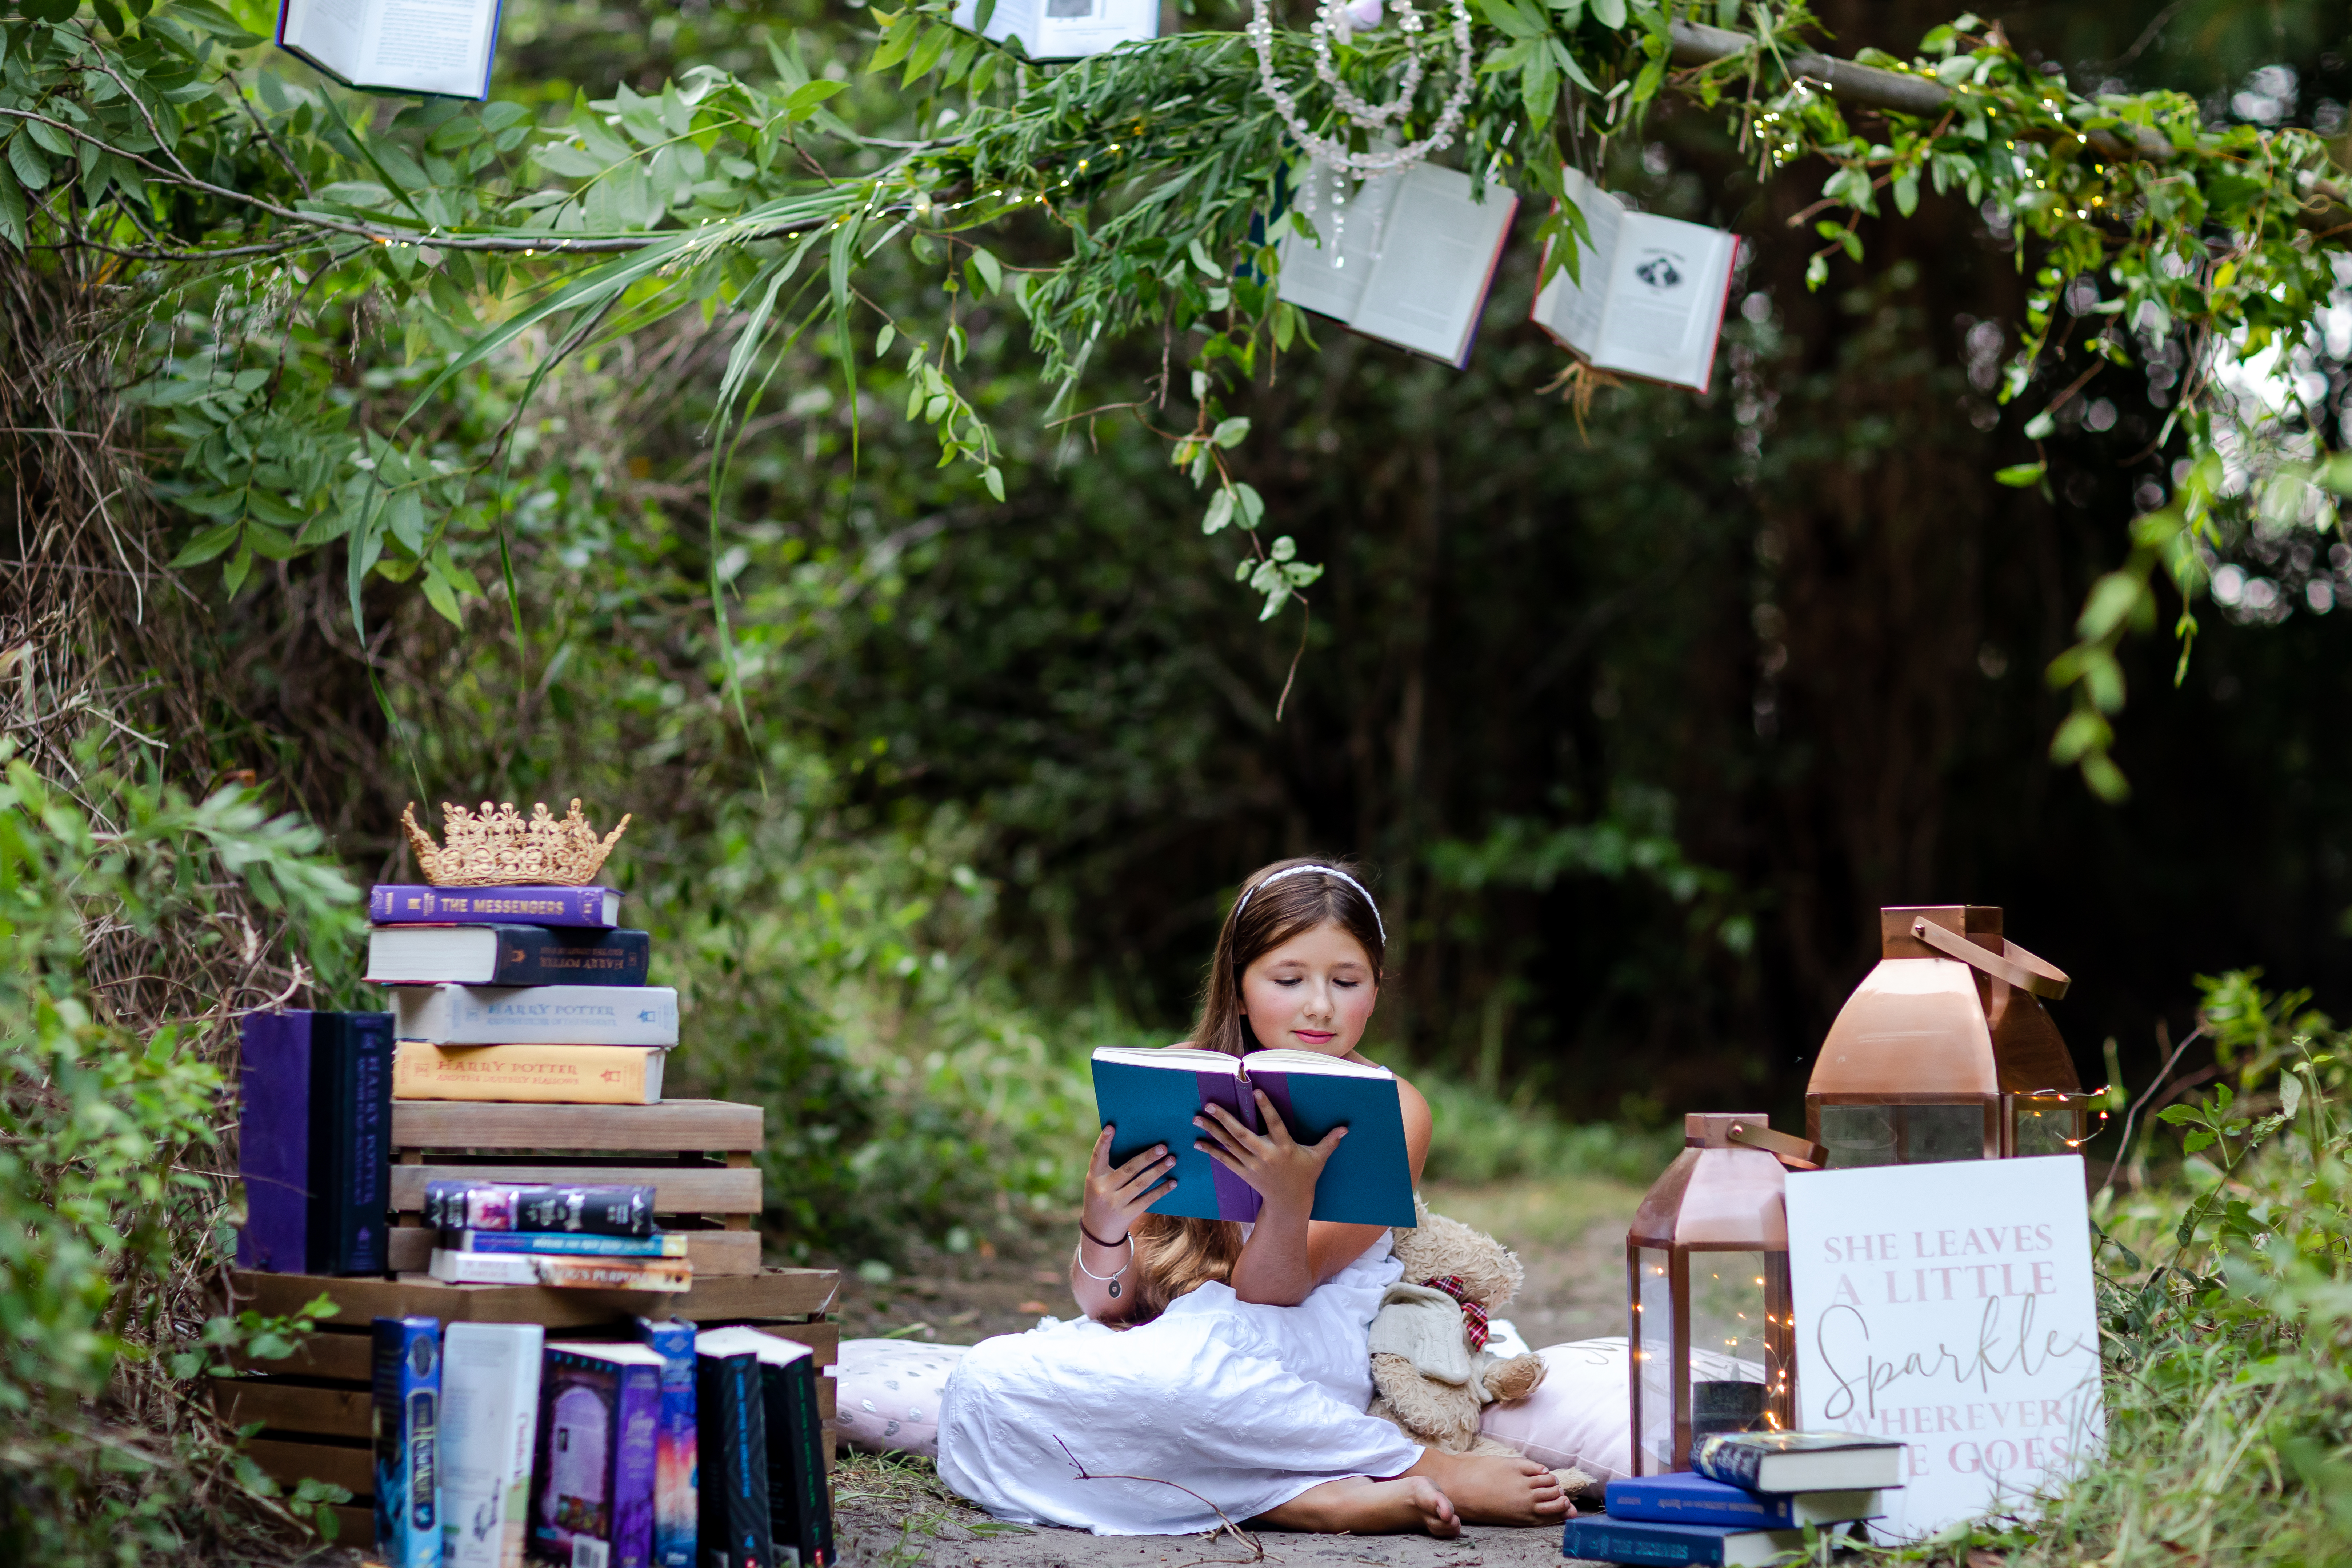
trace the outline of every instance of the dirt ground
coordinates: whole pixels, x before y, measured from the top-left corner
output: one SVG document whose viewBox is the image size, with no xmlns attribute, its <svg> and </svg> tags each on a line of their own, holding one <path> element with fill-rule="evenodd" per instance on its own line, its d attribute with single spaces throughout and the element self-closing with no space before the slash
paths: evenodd
<svg viewBox="0 0 2352 1568">
<path fill-rule="evenodd" d="M 1472 1528 L 1455 1541 L 1262 1532 L 1247 1542 L 1230 1537 L 1096 1537 L 1076 1531 L 1002 1524 L 949 1495 L 927 1461 L 845 1453 L 835 1489 L 836 1535 L 843 1568 L 1199 1568 L 1202 1564 L 1271 1563 L 1292 1568 L 1346 1563 L 1391 1568 L 1531 1568 L 1562 1562 L 1556 1530 Z M 1527 1287 L 1503 1313 L 1534 1346 L 1625 1331 L 1623 1237 L 1640 1192 L 1611 1182 L 1573 1178 L 1474 1187 L 1433 1185 L 1425 1194 L 1434 1210 L 1486 1229 L 1517 1249 L 1527 1268 Z M 1062 1268 L 967 1255 L 934 1271 L 876 1280 L 848 1275 L 840 1313 L 844 1340 L 882 1334 L 967 1345 L 996 1334 L 1026 1331 L 1043 1315 L 1066 1317 L 1075 1311 Z"/>
</svg>

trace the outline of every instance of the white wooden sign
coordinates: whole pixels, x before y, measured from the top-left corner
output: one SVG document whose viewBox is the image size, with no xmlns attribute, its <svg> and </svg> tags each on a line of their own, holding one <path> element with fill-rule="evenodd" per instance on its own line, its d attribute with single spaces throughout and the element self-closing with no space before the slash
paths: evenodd
<svg viewBox="0 0 2352 1568">
<path fill-rule="evenodd" d="M 1999 1508 L 2017 1508 L 2099 1450 L 2105 1432 L 2083 1159 L 2068 1155 L 1790 1173 L 1786 1185 L 1801 1427 L 1899 1438 L 1907 1444 L 1906 1482 L 1874 1531 L 1884 1541 L 1916 1540 L 1957 1521 Z"/>
</svg>

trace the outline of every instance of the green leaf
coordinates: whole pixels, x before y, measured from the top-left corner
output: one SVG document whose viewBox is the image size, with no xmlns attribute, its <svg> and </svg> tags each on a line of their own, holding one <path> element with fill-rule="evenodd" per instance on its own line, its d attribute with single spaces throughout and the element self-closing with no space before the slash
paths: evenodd
<svg viewBox="0 0 2352 1568">
<path fill-rule="evenodd" d="M 50 177 L 50 171 L 47 159 L 26 135 L 19 134 L 10 138 L 7 148 L 7 163 L 23 186 L 29 191 L 46 188 Z"/>
<path fill-rule="evenodd" d="M 1591 9 L 1594 18 L 1612 30 L 1622 30 L 1628 18 L 1624 0 L 1591 0 Z"/>
<path fill-rule="evenodd" d="M 433 608 L 454 625 L 463 627 L 463 619 L 453 585 L 443 574 L 437 563 L 429 563 L 426 566 L 422 585 L 425 597 Z"/>
<path fill-rule="evenodd" d="M 22 190 L 13 174 L 4 163 L 0 163 L 0 237 L 21 250 L 27 244 L 26 208 Z"/>
<path fill-rule="evenodd" d="M 1243 416 L 1233 416 L 1220 420 L 1212 433 L 1212 439 L 1219 447 L 1230 449 L 1237 446 L 1247 437 L 1251 426 L 1249 418 Z"/>
<path fill-rule="evenodd" d="M 1231 488 L 1235 499 L 1240 526 L 1254 531 L 1264 518 L 1265 509 L 1263 499 L 1254 487 L 1244 482 L 1236 482 Z"/>
<path fill-rule="evenodd" d="M 2023 432 L 2028 439 L 2041 440 L 2049 437 L 2054 429 L 2054 416 L 2046 409 L 2032 416 L 2024 426 Z"/>
<path fill-rule="evenodd" d="M 1213 495 L 1203 518 L 1202 529 L 1204 535 L 1213 535 L 1223 531 L 1233 520 L 1236 505 L 1234 494 L 1230 487 L 1223 487 Z"/>
<path fill-rule="evenodd" d="M 968 264 L 978 269 L 987 292 L 992 293 L 1000 291 L 1003 286 L 1003 272 L 1001 264 L 989 250 L 982 247 L 974 247 Z"/>
<path fill-rule="evenodd" d="M 911 13 L 902 13 L 888 25 L 883 39 L 866 68 L 866 74 L 875 74 L 889 69 L 905 58 L 918 39 L 922 25 L 919 17 Z"/>
<path fill-rule="evenodd" d="M 2046 469 L 2046 463 L 2036 463 L 2012 465 L 1997 470 L 1993 477 L 1998 483 L 2011 488 L 2028 488 L 2039 483 Z"/>
<path fill-rule="evenodd" d="M 236 541 L 243 526 L 241 521 L 232 521 L 197 533 L 168 564 L 174 569 L 200 564 L 218 557 Z"/>
</svg>

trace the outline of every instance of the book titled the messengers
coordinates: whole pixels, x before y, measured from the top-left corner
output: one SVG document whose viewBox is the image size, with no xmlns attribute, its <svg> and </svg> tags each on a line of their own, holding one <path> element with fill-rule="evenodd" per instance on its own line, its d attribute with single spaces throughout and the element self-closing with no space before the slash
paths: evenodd
<svg viewBox="0 0 2352 1568">
<path fill-rule="evenodd" d="M 1416 1219 L 1397 1080 L 1387 1068 L 1307 1051 L 1269 1048 L 1238 1058 L 1222 1053 L 1173 1046 L 1165 1049 L 1103 1047 L 1093 1052 L 1092 1069 L 1100 1121 L 1116 1128 L 1109 1158 L 1116 1164 L 1158 1143 L 1177 1156 L 1175 1190 L 1150 1205 L 1152 1213 L 1251 1222 L 1258 1214 L 1262 1198 L 1239 1174 L 1193 1146 L 1201 1135 L 1192 1120 L 1212 1104 L 1222 1105 L 1254 1131 L 1263 1131 L 1253 1089 L 1263 1090 L 1295 1141 L 1317 1143 L 1340 1124 L 1349 1129 L 1318 1180 L 1312 1219 L 1410 1227 Z"/>
<path fill-rule="evenodd" d="M 278 46 L 347 85 L 370 90 L 487 100 L 500 12 L 499 0 L 282 0 L 275 39 Z"/>
</svg>

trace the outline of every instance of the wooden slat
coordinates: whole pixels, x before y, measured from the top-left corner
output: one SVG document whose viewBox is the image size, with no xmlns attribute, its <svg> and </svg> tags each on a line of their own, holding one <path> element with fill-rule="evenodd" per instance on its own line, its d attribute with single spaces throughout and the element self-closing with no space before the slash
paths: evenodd
<svg viewBox="0 0 2352 1568">
<path fill-rule="evenodd" d="M 223 1420 L 234 1426 L 257 1421 L 273 1430 L 332 1436 L 368 1437 L 372 1433 L 371 1399 L 367 1390 L 339 1387 L 302 1387 L 271 1381 L 211 1378 L 215 1407 Z"/>
<path fill-rule="evenodd" d="M 241 1372 L 327 1379 L 365 1384 L 373 1379 L 372 1340 L 368 1333 L 322 1330 L 307 1336 L 291 1356 L 274 1361 L 234 1352 L 224 1359 Z"/>
<path fill-rule="evenodd" d="M 372 1507 L 363 1508 L 353 1505 L 344 1505 L 334 1509 L 342 1529 L 334 1545 L 366 1550 L 374 1545 L 374 1518 Z"/>
<path fill-rule="evenodd" d="M 762 1207 L 761 1174 L 755 1168 L 615 1165 L 557 1165 L 531 1163 L 475 1165 L 396 1164 L 391 1168 L 392 1208 L 403 1212 L 422 1211 L 428 1182 L 439 1180 L 521 1184 L 650 1185 L 656 1189 L 656 1212 L 668 1214 L 756 1215 Z"/>
<path fill-rule="evenodd" d="M 535 1321 L 554 1330 L 589 1327 L 640 1315 L 660 1318 L 687 1315 L 698 1322 L 772 1322 L 818 1316 L 832 1309 L 839 1289 L 839 1274 L 823 1269 L 766 1269 L 757 1274 L 698 1279 L 690 1291 L 681 1294 L 501 1286 L 452 1286 L 420 1276 L 336 1278 L 231 1270 L 230 1280 L 236 1308 L 251 1307 L 266 1315 L 289 1314 L 323 1292 L 340 1306 L 339 1322 L 362 1326 L 377 1316 L 425 1315 L 450 1321 Z"/>
<path fill-rule="evenodd" d="M 719 1152 L 756 1151 L 762 1146 L 762 1107 L 716 1100 L 686 1100 L 650 1106 L 539 1105 L 491 1102 L 394 1100 L 392 1143 L 395 1149 Z"/>
<path fill-rule="evenodd" d="M 302 1479 L 313 1479 L 349 1489 L 358 1500 L 373 1497 L 374 1485 L 373 1451 L 369 1447 L 257 1438 L 249 1441 L 245 1447 L 265 1472 L 291 1492 Z"/>
</svg>

